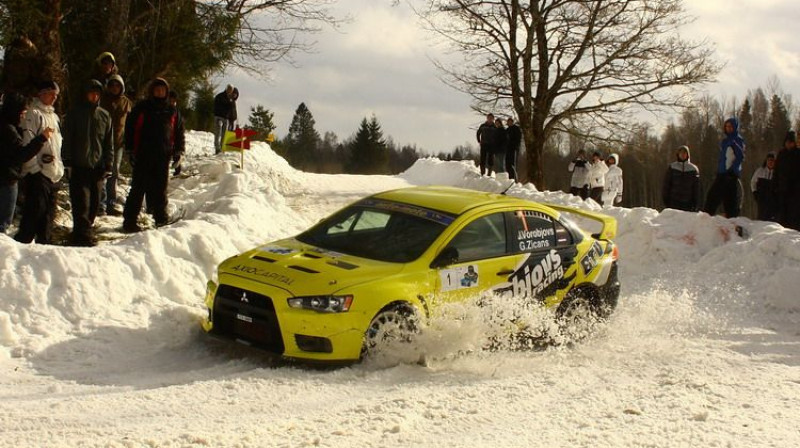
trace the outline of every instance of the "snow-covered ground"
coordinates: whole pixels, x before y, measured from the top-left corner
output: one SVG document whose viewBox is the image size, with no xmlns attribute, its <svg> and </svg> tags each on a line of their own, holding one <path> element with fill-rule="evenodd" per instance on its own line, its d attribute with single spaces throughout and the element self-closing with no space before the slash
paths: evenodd
<svg viewBox="0 0 800 448">
<path fill-rule="evenodd" d="M 370 193 L 411 185 L 443 184 L 497 192 L 506 184 L 480 176 L 471 164 L 425 159 L 399 176 L 322 175 L 297 172 L 264 144 L 254 144 L 240 170 L 237 155 L 212 156 L 210 134 L 188 133 L 187 177 L 171 181 L 170 202 L 187 210 L 185 219 L 171 226 L 109 241 L 93 248 L 22 245 L 0 235 L 0 447 L 197 447 L 434 447 L 800 447 L 800 235 L 774 224 L 671 211 L 611 208 L 605 210 L 618 219 L 622 291 L 618 310 L 597 336 L 577 346 L 527 352 L 463 350 L 484 327 L 479 310 L 472 310 L 473 319 L 437 323 L 421 342 L 429 363 L 368 363 L 332 370 L 313 370 L 280 363 L 249 348 L 209 341 L 198 328 L 206 280 L 221 260 L 263 242 L 295 234 L 341 206 Z M 598 209 L 560 192 L 537 192 L 532 186 L 516 184 L 509 195 Z M 102 228 L 119 227 L 119 218 L 103 217 L 97 221 Z M 745 240 L 733 229 L 738 223 L 750 234 Z"/>
</svg>

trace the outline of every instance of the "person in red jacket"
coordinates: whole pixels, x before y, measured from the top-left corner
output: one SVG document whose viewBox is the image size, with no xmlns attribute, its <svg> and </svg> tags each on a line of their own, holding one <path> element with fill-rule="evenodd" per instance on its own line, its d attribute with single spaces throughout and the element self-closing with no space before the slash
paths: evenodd
<svg viewBox="0 0 800 448">
<path fill-rule="evenodd" d="M 123 213 L 123 230 L 127 232 L 139 232 L 141 228 L 137 222 L 144 198 L 147 196 L 148 208 L 152 206 L 153 217 L 157 227 L 170 223 L 170 217 L 167 212 L 167 189 L 170 163 L 177 166 L 180 162 L 185 146 L 183 121 L 176 108 L 169 103 L 169 84 L 162 78 L 157 78 L 150 83 L 148 97 L 136 105 L 127 117 L 125 135 L 125 150 L 133 167 L 130 193 L 126 201 Z"/>
</svg>

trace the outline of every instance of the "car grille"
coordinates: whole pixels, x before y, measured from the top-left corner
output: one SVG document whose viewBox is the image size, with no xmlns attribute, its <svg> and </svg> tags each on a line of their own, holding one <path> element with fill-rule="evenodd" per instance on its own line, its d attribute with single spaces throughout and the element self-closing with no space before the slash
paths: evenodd
<svg viewBox="0 0 800 448">
<path fill-rule="evenodd" d="M 215 333 L 241 340 L 246 343 L 280 355 L 284 352 L 284 345 L 274 307 L 271 298 L 257 293 L 228 285 L 219 285 L 214 302 L 213 323 Z"/>
</svg>

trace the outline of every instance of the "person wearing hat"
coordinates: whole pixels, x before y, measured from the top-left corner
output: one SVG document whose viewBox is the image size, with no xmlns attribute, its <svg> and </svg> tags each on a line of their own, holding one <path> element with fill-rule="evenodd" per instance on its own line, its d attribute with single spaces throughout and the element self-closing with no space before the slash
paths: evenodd
<svg viewBox="0 0 800 448">
<path fill-rule="evenodd" d="M 605 184 L 602 196 L 603 205 L 610 205 L 619 204 L 622 200 L 623 186 L 624 186 L 622 169 L 618 166 L 619 160 L 619 154 L 613 153 L 606 158 L 606 163 L 608 170 L 605 175 Z"/>
<path fill-rule="evenodd" d="M 784 147 L 776 156 L 774 179 L 775 179 L 778 201 L 777 219 L 781 225 L 800 231 L 800 150 L 797 146 L 796 135 L 794 131 L 788 131 L 784 140 Z"/>
<path fill-rule="evenodd" d="M 142 230 L 137 222 L 144 198 L 147 197 L 148 208 L 152 207 L 153 217 L 157 227 L 170 223 L 170 218 L 167 212 L 167 187 L 170 162 L 175 166 L 179 165 L 185 148 L 183 120 L 177 110 L 169 101 L 169 84 L 162 78 L 157 78 L 150 83 L 148 97 L 137 104 L 127 118 L 125 134 L 125 149 L 133 167 L 131 187 L 123 212 L 123 230 L 130 233 Z"/>
<path fill-rule="evenodd" d="M 86 87 L 84 99 L 69 111 L 65 121 L 62 154 L 65 166 L 69 173 L 69 188 L 73 219 L 72 244 L 80 246 L 91 246 L 97 244 L 92 228 L 99 209 L 100 193 L 105 180 L 111 176 L 114 152 L 112 122 L 109 113 L 99 105 L 103 90 L 103 86 L 98 80 L 92 79 Z"/>
<path fill-rule="evenodd" d="M 25 97 L 18 93 L 10 93 L 4 97 L 0 110 L 0 233 L 5 233 L 13 219 L 18 193 L 18 182 L 21 177 L 22 164 L 37 155 L 44 145 L 53 134 L 53 129 L 45 128 L 41 134 L 30 140 L 27 144 L 23 144 L 22 131 L 19 126 L 27 110 L 27 102 Z"/>
<path fill-rule="evenodd" d="M 731 117 L 724 122 L 723 129 L 725 136 L 720 143 L 716 177 L 707 194 L 704 211 L 710 215 L 714 215 L 720 204 L 722 203 L 725 217 L 729 218 L 738 217 L 741 209 L 741 199 L 742 185 L 740 180 L 746 149 L 745 141 L 738 132 L 739 123 L 737 118 Z"/>
<path fill-rule="evenodd" d="M 218 154 L 222 152 L 222 147 L 226 130 L 229 128 L 229 120 L 234 103 L 233 99 L 234 89 L 233 85 L 228 84 L 225 90 L 216 95 L 214 101 L 214 143 L 215 153 Z"/>
<path fill-rule="evenodd" d="M 121 209 L 117 208 L 116 202 L 118 197 L 116 189 L 123 154 L 125 121 L 132 108 L 133 104 L 125 94 L 125 85 L 121 76 L 113 73 L 109 78 L 100 101 L 100 106 L 108 112 L 111 118 L 114 146 L 114 155 L 112 159 L 112 165 L 111 176 L 105 182 L 105 187 L 101 191 L 101 200 L 99 211 L 99 215 L 107 214 L 117 216 L 122 214 Z"/>
<path fill-rule="evenodd" d="M 58 84 L 50 79 L 38 84 L 38 92 L 31 104 L 22 122 L 23 136 L 23 143 L 27 144 L 49 128 L 53 132 L 36 156 L 25 163 L 22 169 L 25 200 L 23 204 L 20 224 L 15 239 L 20 242 L 29 243 L 35 240 L 38 244 L 50 244 L 52 240 L 52 230 L 55 217 L 58 183 L 64 174 L 64 166 L 61 159 L 62 139 L 60 120 L 54 109 L 54 105 L 60 92 Z"/>
<path fill-rule="evenodd" d="M 102 52 L 95 60 L 95 66 L 93 79 L 99 80 L 104 87 L 112 75 L 118 74 L 118 70 L 115 58 L 113 54 L 109 52 Z"/>
<path fill-rule="evenodd" d="M 665 208 L 694 212 L 698 211 L 700 198 L 700 181 L 699 168 L 690 161 L 690 150 L 688 146 L 682 145 L 676 151 L 676 160 L 669 164 L 662 185 L 662 198 Z"/>
</svg>

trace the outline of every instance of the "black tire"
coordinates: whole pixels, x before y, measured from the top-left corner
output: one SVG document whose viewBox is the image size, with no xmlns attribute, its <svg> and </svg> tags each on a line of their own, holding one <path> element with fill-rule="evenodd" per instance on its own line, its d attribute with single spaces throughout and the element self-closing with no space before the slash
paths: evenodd
<svg viewBox="0 0 800 448">
<path fill-rule="evenodd" d="M 364 335 L 364 342 L 362 348 L 362 357 L 372 355 L 381 351 L 382 348 L 400 343 L 408 343 L 412 341 L 414 336 L 419 330 L 418 320 L 415 311 L 408 306 L 400 305 L 395 305 L 382 310 L 373 318 Z"/>
<path fill-rule="evenodd" d="M 597 325 L 603 322 L 607 316 L 608 311 L 601 298 L 598 289 L 587 286 L 571 290 L 557 309 L 556 313 L 561 339 L 565 338 L 568 343 L 581 341 L 593 334 Z"/>
</svg>

